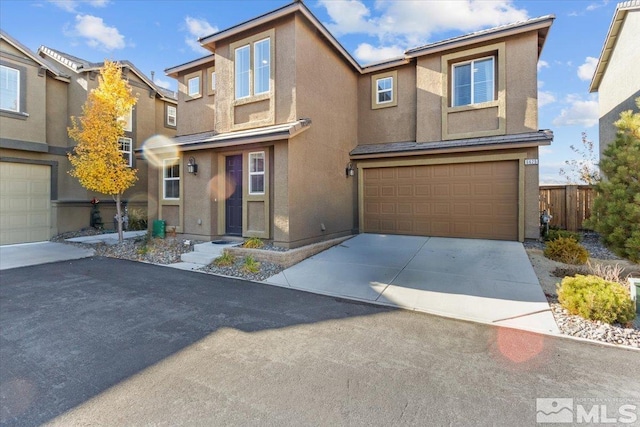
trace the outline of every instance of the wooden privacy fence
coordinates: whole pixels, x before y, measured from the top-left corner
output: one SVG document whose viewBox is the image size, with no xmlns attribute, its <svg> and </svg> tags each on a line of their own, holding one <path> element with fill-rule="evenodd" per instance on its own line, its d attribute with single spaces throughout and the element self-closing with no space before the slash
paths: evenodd
<svg viewBox="0 0 640 427">
<path fill-rule="evenodd" d="M 539 186 L 539 208 L 540 212 L 546 209 L 552 216 L 550 226 L 557 227 L 571 231 L 577 231 L 583 229 L 583 222 L 590 217 L 593 204 L 594 192 L 593 187 L 586 185 L 558 185 L 554 186 Z"/>
</svg>

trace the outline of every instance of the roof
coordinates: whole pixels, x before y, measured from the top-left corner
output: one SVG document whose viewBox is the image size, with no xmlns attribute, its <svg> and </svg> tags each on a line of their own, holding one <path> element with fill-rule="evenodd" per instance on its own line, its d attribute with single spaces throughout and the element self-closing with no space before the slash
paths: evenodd
<svg viewBox="0 0 640 427">
<path fill-rule="evenodd" d="M 176 78 L 179 72 L 185 71 L 197 66 L 215 62 L 215 55 L 211 54 L 188 62 L 186 63 L 171 67 L 164 70 L 166 75 Z"/>
<path fill-rule="evenodd" d="M 46 69 L 49 73 L 57 79 L 62 81 L 69 82 L 69 76 L 58 69 L 55 65 L 43 58 L 39 56 L 3 30 L 0 29 L 0 38 L 5 40 L 12 45 L 30 59 Z"/>
<path fill-rule="evenodd" d="M 633 0 L 620 3 L 618 4 L 608 31 L 589 89 L 589 92 L 594 92 L 598 91 L 599 86 L 607 68 L 623 23 L 629 11 L 640 10 L 640 0 Z"/>
<path fill-rule="evenodd" d="M 300 12 L 317 29 L 319 34 L 324 37 L 355 70 L 363 74 L 403 65 L 409 62 L 412 58 L 480 42 L 530 31 L 538 30 L 538 56 L 540 55 L 550 27 L 555 17 L 554 15 L 547 15 L 540 17 L 483 30 L 414 48 L 405 51 L 403 56 L 363 66 L 357 62 L 301 1 L 297 0 L 280 8 L 234 26 L 199 39 L 200 43 L 210 50 L 215 51 L 216 42 L 293 13 Z M 168 75 L 185 70 L 202 60 L 201 59 L 165 70 Z"/>
<path fill-rule="evenodd" d="M 405 155 L 421 154 L 425 152 L 438 151 L 462 151 L 477 150 L 478 147 L 485 148 L 509 148 L 527 146 L 549 145 L 553 139 L 553 132 L 549 130 L 541 130 L 536 132 L 486 137 L 472 138 L 432 142 L 409 142 L 387 143 L 358 145 L 355 149 L 351 151 L 350 155 L 355 158 L 386 157 L 393 154 L 400 155 Z"/>
<path fill-rule="evenodd" d="M 154 150 L 173 149 L 177 148 L 182 151 L 190 151 L 204 149 L 250 144 L 264 142 L 290 139 L 306 130 L 311 126 L 311 119 L 300 119 L 294 122 L 251 129 L 221 133 L 216 133 L 211 131 L 193 134 L 174 137 L 171 142 L 164 145 L 153 146 Z"/>
<path fill-rule="evenodd" d="M 496 27 L 490 28 L 428 44 L 408 50 L 404 54 L 409 57 L 415 57 L 460 47 L 500 37 L 509 36 L 535 30 L 539 31 L 538 52 L 538 56 L 540 56 L 549 29 L 555 18 L 553 14 L 543 16 Z"/>
<path fill-rule="evenodd" d="M 44 46 L 40 46 L 37 53 L 41 56 L 46 56 L 56 61 L 77 73 L 89 72 L 94 71 L 98 71 L 103 67 L 104 62 L 94 63 L 60 51 Z M 161 99 L 175 103 L 177 102 L 177 95 L 172 91 L 167 90 L 158 86 L 134 65 L 134 64 L 127 60 L 116 61 L 123 67 L 128 68 L 160 96 Z"/>
</svg>

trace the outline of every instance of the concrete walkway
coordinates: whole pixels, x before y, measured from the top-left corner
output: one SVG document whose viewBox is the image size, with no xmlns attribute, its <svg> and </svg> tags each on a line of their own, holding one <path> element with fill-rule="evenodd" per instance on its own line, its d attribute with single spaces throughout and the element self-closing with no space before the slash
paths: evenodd
<svg viewBox="0 0 640 427">
<path fill-rule="evenodd" d="M 72 260 L 89 257 L 94 255 L 94 250 L 81 248 L 71 245 L 45 241 L 47 242 L 41 242 L 0 246 L 0 270 L 29 266 L 62 261 Z"/>
<path fill-rule="evenodd" d="M 522 244 L 516 242 L 426 237 L 362 234 L 339 245 L 312 257 L 266 280 L 265 283 L 322 294 L 415 310 L 454 318 L 551 334 L 560 333 L 544 294 Z"/>
</svg>

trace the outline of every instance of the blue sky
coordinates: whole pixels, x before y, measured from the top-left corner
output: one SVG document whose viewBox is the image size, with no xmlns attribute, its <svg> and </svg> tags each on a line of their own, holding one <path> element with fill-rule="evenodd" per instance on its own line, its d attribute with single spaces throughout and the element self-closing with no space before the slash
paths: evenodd
<svg viewBox="0 0 640 427">
<path fill-rule="evenodd" d="M 358 61 L 362 64 L 400 55 L 403 50 L 458 35 L 529 18 L 552 14 L 556 16 L 539 63 L 539 128 L 553 130 L 556 138 L 551 146 L 541 148 L 540 183 L 565 183 L 566 179 L 558 174 L 565 160 L 577 157 L 570 148 L 571 144 L 581 145 L 581 132 L 587 132 L 589 140 L 598 142 L 598 117 L 597 94 L 588 94 L 589 83 L 616 7 L 616 2 L 604 0 L 585 1 L 543 0 L 522 1 L 514 0 L 375 0 L 305 0 L 306 4 Z M 197 38 L 229 27 L 290 3 L 286 0 L 179 1 L 91 0 L 66 1 L 62 0 L 0 0 L 0 27 L 35 52 L 41 44 L 98 63 L 106 59 L 128 59 L 149 76 L 155 71 L 156 84 L 175 90 L 176 81 L 164 75 L 164 69 L 190 61 L 207 54 L 197 43 Z"/>
</svg>

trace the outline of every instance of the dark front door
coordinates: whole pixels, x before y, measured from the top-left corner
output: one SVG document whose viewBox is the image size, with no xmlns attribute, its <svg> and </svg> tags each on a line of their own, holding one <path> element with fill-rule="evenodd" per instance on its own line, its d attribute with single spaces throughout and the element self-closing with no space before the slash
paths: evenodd
<svg viewBox="0 0 640 427">
<path fill-rule="evenodd" d="M 231 235 L 242 235 L 242 196 L 243 192 L 242 185 L 242 155 L 226 156 L 226 179 L 233 183 L 233 193 L 226 199 L 226 234 Z"/>
</svg>

